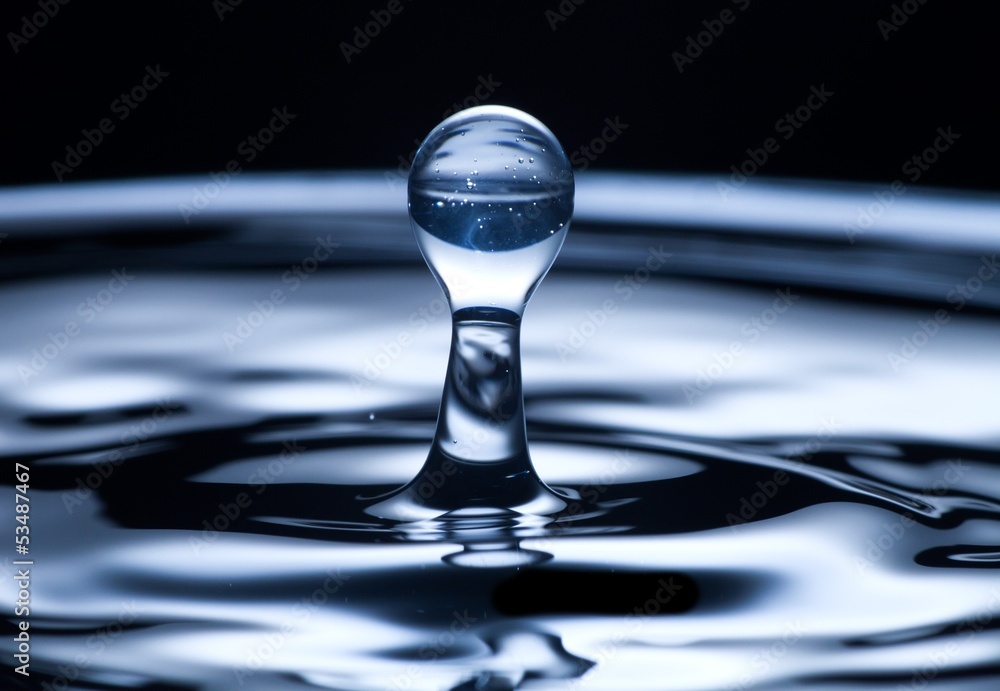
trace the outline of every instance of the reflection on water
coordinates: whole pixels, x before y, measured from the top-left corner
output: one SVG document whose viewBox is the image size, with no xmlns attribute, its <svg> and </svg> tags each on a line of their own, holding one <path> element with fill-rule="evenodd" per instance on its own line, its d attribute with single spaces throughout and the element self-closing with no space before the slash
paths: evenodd
<svg viewBox="0 0 1000 691">
<path fill-rule="evenodd" d="M 640 280 L 652 241 L 609 242 L 607 266 L 551 273 L 529 306 L 521 339 L 531 457 L 539 476 L 565 498 L 566 509 L 547 518 L 450 515 L 422 523 L 396 524 L 365 512 L 372 501 L 415 477 L 432 441 L 451 328 L 432 277 L 415 261 L 365 262 L 350 254 L 356 225 L 342 222 L 327 230 L 339 247 L 309 272 L 316 240 L 279 252 L 235 243 L 227 258 L 253 270 L 206 263 L 210 270 L 178 267 L 179 249 L 162 245 L 109 248 L 106 265 L 78 247 L 79 273 L 10 282 L 2 289 L 5 330 L 0 337 L 3 456 L 31 467 L 31 679 L 27 681 L 5 668 L 5 687 L 228 689 L 353 689 L 672 688 L 987 688 L 1000 678 L 1000 473 L 996 454 L 1000 324 L 988 310 L 918 302 L 893 303 L 820 292 L 794 282 L 760 285 L 689 280 L 670 268 L 691 245 L 679 240 L 665 266 Z M 13 245 L 22 269 L 33 262 L 33 248 Z M 131 279 L 115 293 L 108 284 L 123 267 Z M 0 589 L 9 604 L 18 594 L 7 576 Z M 568 238 L 569 266 L 584 263 Z M 0 647 L 13 654 L 12 635 Z"/>
</svg>

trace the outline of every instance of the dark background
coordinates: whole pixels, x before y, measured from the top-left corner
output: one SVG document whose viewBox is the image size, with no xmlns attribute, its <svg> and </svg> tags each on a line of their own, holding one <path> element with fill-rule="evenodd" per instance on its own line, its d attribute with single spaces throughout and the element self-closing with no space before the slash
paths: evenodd
<svg viewBox="0 0 1000 691">
<path fill-rule="evenodd" d="M 917 184 L 985 190 L 1000 189 L 996 160 L 998 111 L 997 10 L 994 3 L 917 2 L 771 3 L 755 0 L 672 3 L 551 0 L 532 3 L 399 1 L 403 9 L 347 63 L 342 49 L 389 1 L 355 2 L 149 2 L 113 5 L 43 0 L 59 10 L 14 50 L 10 32 L 26 37 L 24 21 L 42 12 L 38 1 L 3 3 L 4 148 L 1 185 L 57 182 L 53 166 L 105 117 L 116 127 L 63 178 L 68 182 L 107 178 L 209 173 L 236 159 L 244 171 L 355 169 L 393 170 L 453 105 L 473 96 L 481 78 L 499 84 L 485 102 L 521 107 L 547 123 L 570 153 L 600 135 L 605 119 L 619 117 L 629 128 L 592 163 L 593 169 L 627 169 L 726 174 L 775 131 L 775 121 L 804 104 L 812 86 L 823 86 L 834 94 L 761 168 L 761 175 L 886 182 L 901 177 L 902 164 L 934 142 L 937 128 L 950 128 L 961 136 L 921 177 Z M 268 124 L 274 107 L 295 113 L 295 120 L 250 162 L 238 146 Z M 680 73 L 672 56 L 728 9 L 735 19 Z M 170 74 L 122 120 L 111 104 L 140 83 L 148 66 Z M 894 13 L 907 21 L 883 37 Z"/>
</svg>

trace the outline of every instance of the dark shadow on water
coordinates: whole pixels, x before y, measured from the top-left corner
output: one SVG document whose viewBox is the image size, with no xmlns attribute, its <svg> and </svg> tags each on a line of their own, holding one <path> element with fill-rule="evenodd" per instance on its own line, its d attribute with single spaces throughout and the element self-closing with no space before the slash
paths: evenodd
<svg viewBox="0 0 1000 691">
<path fill-rule="evenodd" d="M 493 591 L 492 601 L 498 612 L 510 616 L 527 616 L 561 614 L 627 615 L 682 613 L 694 607 L 698 601 L 698 588 L 694 579 L 684 573 L 664 572 L 593 571 L 570 569 L 526 569 L 499 583 Z"/>
</svg>

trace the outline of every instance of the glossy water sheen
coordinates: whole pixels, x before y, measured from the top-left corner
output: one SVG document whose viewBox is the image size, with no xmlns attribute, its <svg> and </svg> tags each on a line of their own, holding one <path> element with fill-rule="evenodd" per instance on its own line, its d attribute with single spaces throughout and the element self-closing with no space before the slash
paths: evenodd
<svg viewBox="0 0 1000 691">
<path fill-rule="evenodd" d="M 431 275 L 414 263 L 377 266 L 336 256 L 293 290 L 283 263 L 250 271 L 134 269 L 135 279 L 89 322 L 76 307 L 109 285 L 106 271 L 14 282 L 2 288 L 3 333 L 2 454 L 31 465 L 32 683 L 4 671 L 4 688 L 53 688 L 120 689 L 540 689 L 915 688 L 990 689 L 1000 681 L 1000 469 L 997 462 L 1000 323 L 989 313 L 961 310 L 909 361 L 895 370 L 887 360 L 934 310 L 799 291 L 679 279 L 661 271 L 640 282 L 634 270 L 553 272 L 531 302 L 521 340 L 529 440 L 537 474 L 567 498 L 565 510 L 548 518 L 466 514 L 397 524 L 365 509 L 419 473 L 432 441 L 452 329 Z M 16 373 L 67 319 L 80 323 L 80 335 L 25 384 Z M 225 340 L 277 288 L 286 298 L 239 343 Z M 632 267 L 648 266 L 651 239 L 628 259 Z M 346 247 L 359 230 L 348 223 L 333 230 Z M 0 584 L 4 603 L 16 599 L 12 578 Z M 0 644 L 8 661 L 15 645 L 8 634 Z M 605 239 L 605 257 L 621 245 Z"/>
</svg>

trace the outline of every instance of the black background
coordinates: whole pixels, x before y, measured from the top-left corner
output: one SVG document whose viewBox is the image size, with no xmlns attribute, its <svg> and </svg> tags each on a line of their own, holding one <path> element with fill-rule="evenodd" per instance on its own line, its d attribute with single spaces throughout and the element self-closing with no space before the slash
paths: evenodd
<svg viewBox="0 0 1000 691">
<path fill-rule="evenodd" d="M 23 18 L 41 12 L 36 2 L 4 2 L 3 29 L 4 129 L 2 185 L 57 182 L 52 165 L 106 116 L 116 128 L 64 178 L 68 182 L 106 178 L 209 173 L 236 159 L 245 171 L 353 169 L 393 170 L 454 104 L 474 95 L 480 77 L 500 84 L 486 102 L 515 106 L 538 116 L 572 152 L 601 134 L 605 118 L 618 116 L 629 128 L 593 162 L 593 169 L 625 169 L 726 174 L 774 132 L 776 120 L 805 103 L 811 87 L 823 85 L 835 95 L 760 168 L 763 175 L 886 182 L 901 177 L 902 164 L 934 142 L 937 129 L 950 127 L 961 136 L 919 180 L 919 184 L 989 190 L 1000 187 L 996 161 L 998 108 L 996 3 L 901 2 L 799 3 L 731 2 L 622 2 L 554 0 L 533 3 L 400 1 L 403 9 L 348 64 L 343 48 L 386 2 L 243 2 L 230 8 L 221 1 L 94 4 L 71 0 L 14 52 L 9 31 L 23 34 Z M 249 164 L 237 150 L 241 142 L 268 124 L 272 108 L 287 107 L 296 119 Z M 170 74 L 124 121 L 112 111 L 111 102 L 140 83 L 148 65 Z M 680 73 L 673 55 L 728 8 L 736 18 Z M 891 20 L 895 5 L 917 10 L 886 40 L 877 22 Z M 551 27 L 560 7 L 574 11 Z"/>
</svg>

